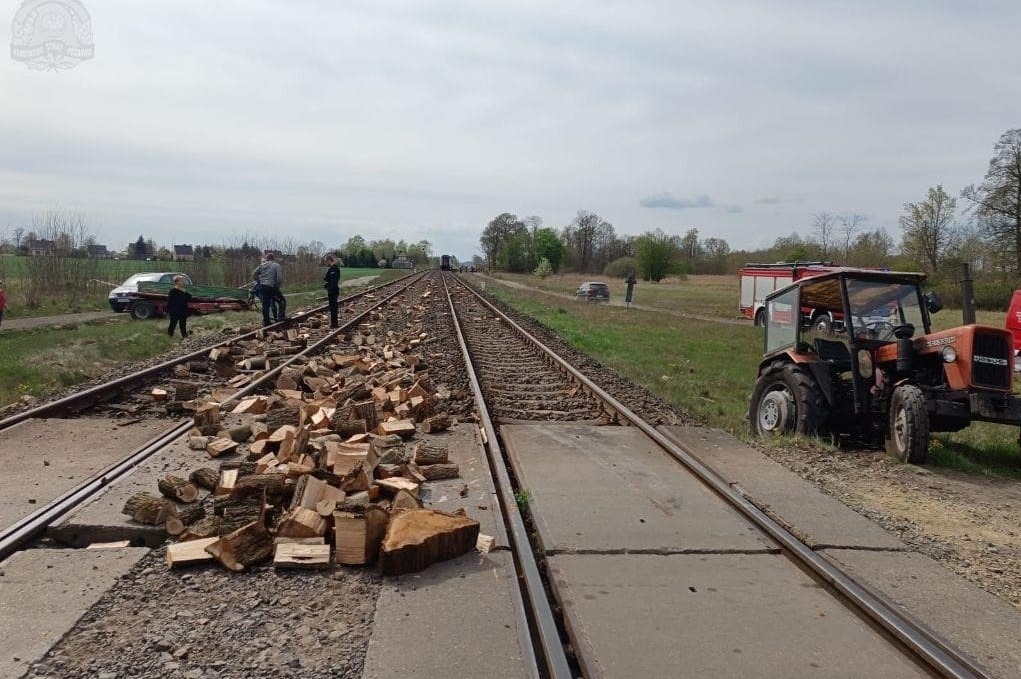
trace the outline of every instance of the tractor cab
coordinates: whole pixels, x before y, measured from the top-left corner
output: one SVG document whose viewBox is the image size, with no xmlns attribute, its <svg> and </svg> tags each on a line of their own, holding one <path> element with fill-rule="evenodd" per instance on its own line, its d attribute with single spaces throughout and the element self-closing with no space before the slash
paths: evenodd
<svg viewBox="0 0 1021 679">
<path fill-rule="evenodd" d="M 1021 425 L 1021 403 L 1012 394 L 1012 349 L 1009 332 L 974 324 L 932 334 L 929 315 L 942 308 L 937 295 L 920 290 L 925 274 L 854 269 L 839 269 L 796 282 L 769 295 L 765 301 L 766 315 L 764 356 L 750 404 L 749 419 L 753 432 L 765 436 L 784 433 L 814 434 L 824 432 L 884 435 L 889 451 L 910 462 L 924 461 L 930 431 L 957 431 L 977 419 Z M 824 310 L 835 320 L 831 327 L 821 327 L 807 318 L 804 309 Z"/>
</svg>

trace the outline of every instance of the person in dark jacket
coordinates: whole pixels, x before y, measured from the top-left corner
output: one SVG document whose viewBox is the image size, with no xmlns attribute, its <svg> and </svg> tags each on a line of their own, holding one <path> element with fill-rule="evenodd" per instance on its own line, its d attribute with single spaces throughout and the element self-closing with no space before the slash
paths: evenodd
<svg viewBox="0 0 1021 679">
<path fill-rule="evenodd" d="M 338 316 L 338 310 L 340 287 L 340 269 L 333 255 L 326 255 L 324 262 L 328 267 L 323 279 L 325 282 L 324 286 L 327 292 L 327 296 L 330 312 L 331 323 L 329 327 L 334 328 L 339 327 Z"/>
<path fill-rule="evenodd" d="M 174 277 L 174 287 L 168 292 L 167 310 L 170 320 L 168 331 L 168 335 L 172 337 L 177 326 L 179 325 L 182 339 L 186 337 L 191 333 L 187 330 L 187 317 L 189 312 L 188 303 L 192 296 L 184 288 L 184 277 L 179 275 Z"/>
<path fill-rule="evenodd" d="M 270 325 L 270 312 L 272 307 L 274 314 L 274 319 L 277 323 L 286 319 L 286 300 L 281 292 L 282 280 L 282 266 L 276 262 L 274 253 L 268 252 L 253 274 L 254 279 L 259 285 L 259 293 L 262 300 L 263 326 Z"/>
</svg>

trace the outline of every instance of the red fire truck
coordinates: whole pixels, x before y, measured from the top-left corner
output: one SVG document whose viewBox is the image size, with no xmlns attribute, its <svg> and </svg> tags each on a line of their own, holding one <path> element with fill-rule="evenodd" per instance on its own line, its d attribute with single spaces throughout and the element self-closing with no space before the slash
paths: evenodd
<svg viewBox="0 0 1021 679">
<path fill-rule="evenodd" d="M 740 282 L 740 311 L 746 317 L 753 320 L 758 327 L 765 323 L 764 299 L 770 293 L 800 279 L 828 272 L 838 267 L 833 262 L 813 261 L 811 262 L 781 262 L 769 264 L 757 263 L 747 263 L 739 270 Z M 825 311 L 816 312 L 811 309 L 802 309 L 807 321 L 820 326 L 816 329 L 823 333 L 829 332 L 835 320 L 831 312 Z"/>
</svg>

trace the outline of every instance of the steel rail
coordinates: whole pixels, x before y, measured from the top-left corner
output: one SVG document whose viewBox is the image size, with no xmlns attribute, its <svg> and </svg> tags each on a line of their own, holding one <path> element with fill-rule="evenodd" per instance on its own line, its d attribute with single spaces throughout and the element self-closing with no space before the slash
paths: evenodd
<svg viewBox="0 0 1021 679">
<path fill-rule="evenodd" d="M 102 401 L 107 397 L 148 378 L 157 375 L 182 363 L 202 358 L 215 348 L 226 346 L 236 342 L 257 337 L 263 331 L 320 313 L 328 307 L 322 306 L 295 315 L 284 321 L 233 337 L 139 371 L 38 406 L 0 420 L 0 431 L 26 420 L 54 416 L 81 411 Z M 348 303 L 399 281 L 405 281 L 411 276 L 405 276 L 378 287 L 363 291 L 344 298 L 337 303 Z"/>
<path fill-rule="evenodd" d="M 487 440 L 485 447 L 497 489 L 497 494 L 513 548 L 512 552 L 519 576 L 519 586 L 523 588 L 529 603 L 532 621 L 547 676 L 556 679 L 569 679 L 573 676 L 539 570 L 524 521 L 520 513 L 501 447 L 481 389 L 481 385 L 469 352 L 457 313 L 444 276 L 444 288 L 458 341 L 468 372 L 469 381 Z"/>
<path fill-rule="evenodd" d="M 0 531 L 0 560 L 19 550 L 42 533 L 46 528 L 62 518 L 191 429 L 194 423 L 188 419 L 179 422 L 170 429 L 158 435 L 120 461 L 116 462 L 59 496 L 48 504 Z M 284 369 L 300 358 L 312 354 L 333 340 L 336 335 L 359 323 L 375 309 L 385 304 L 418 281 L 412 280 L 401 286 L 398 290 L 352 318 L 320 340 L 304 349 L 220 403 L 228 403 L 240 399 L 267 383 Z M 408 277 L 404 277 L 398 280 L 407 281 Z"/>
<path fill-rule="evenodd" d="M 639 429 L 761 530 L 785 549 L 787 554 L 837 591 L 863 615 L 877 624 L 932 670 L 949 679 L 991 679 L 975 661 L 943 639 L 902 615 L 880 595 L 853 579 L 836 566 L 815 552 L 735 489 L 724 479 L 690 452 L 669 439 L 592 381 L 465 283 L 459 280 L 461 284 L 519 334 L 538 348 L 565 371 L 632 425 Z"/>
</svg>

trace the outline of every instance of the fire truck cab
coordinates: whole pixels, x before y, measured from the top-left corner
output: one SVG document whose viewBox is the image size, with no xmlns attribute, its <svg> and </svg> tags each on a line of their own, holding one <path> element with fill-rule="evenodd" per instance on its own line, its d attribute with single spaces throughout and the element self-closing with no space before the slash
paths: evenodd
<svg viewBox="0 0 1021 679">
<path fill-rule="evenodd" d="M 763 326 L 765 322 L 765 297 L 774 291 L 785 287 L 795 281 L 828 272 L 837 268 L 833 262 L 813 261 L 809 262 L 780 262 L 771 264 L 747 263 L 739 270 L 740 284 L 740 298 L 739 307 L 742 314 L 753 321 L 756 326 Z M 830 310 L 802 309 L 806 322 L 819 325 L 818 332 L 828 333 L 839 320 Z"/>
</svg>

